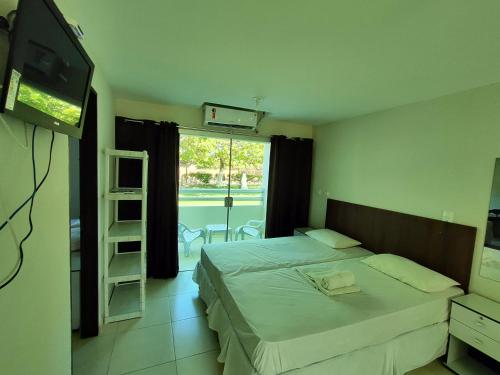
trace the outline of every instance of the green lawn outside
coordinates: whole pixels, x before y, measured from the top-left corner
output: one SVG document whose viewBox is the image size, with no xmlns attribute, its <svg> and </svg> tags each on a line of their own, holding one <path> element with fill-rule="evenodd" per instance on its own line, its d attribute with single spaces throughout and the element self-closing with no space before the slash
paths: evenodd
<svg viewBox="0 0 500 375">
<path fill-rule="evenodd" d="M 219 192 L 200 192 L 199 190 L 195 192 L 186 192 L 186 187 L 179 194 L 179 207 L 196 206 L 209 206 L 220 207 L 224 206 L 224 199 L 227 195 L 227 191 L 223 189 Z M 238 191 L 237 193 L 231 194 L 234 198 L 233 202 L 233 206 L 257 206 L 262 205 L 262 190 L 257 190 L 253 192 L 251 188 L 248 192 L 244 192 Z M 237 190 L 237 187 L 233 188 Z M 195 189 L 200 189 L 199 187 Z"/>
</svg>

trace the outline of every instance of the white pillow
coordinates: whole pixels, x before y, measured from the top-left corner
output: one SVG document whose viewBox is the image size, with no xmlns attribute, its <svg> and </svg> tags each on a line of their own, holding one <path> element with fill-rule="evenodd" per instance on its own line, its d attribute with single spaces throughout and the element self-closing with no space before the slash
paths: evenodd
<svg viewBox="0 0 500 375">
<path fill-rule="evenodd" d="M 373 268 L 424 292 L 437 292 L 445 290 L 453 286 L 461 285 L 459 283 L 441 274 L 423 266 L 406 258 L 392 254 L 379 254 L 368 257 L 361 261 Z"/>
<path fill-rule="evenodd" d="M 323 243 L 333 248 L 338 249 L 343 249 L 357 246 L 361 244 L 361 243 L 353 239 L 335 231 L 328 229 L 316 229 L 305 232 L 305 234 L 310 237 Z"/>
</svg>

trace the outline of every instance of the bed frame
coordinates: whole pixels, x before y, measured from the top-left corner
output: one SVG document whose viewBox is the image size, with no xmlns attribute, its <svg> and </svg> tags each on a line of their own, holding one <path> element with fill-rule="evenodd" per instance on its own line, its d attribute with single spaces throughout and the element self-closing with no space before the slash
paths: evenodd
<svg viewBox="0 0 500 375">
<path fill-rule="evenodd" d="M 422 217 L 330 199 L 328 199 L 325 227 L 345 234 L 362 242 L 361 246 L 375 253 L 391 253 L 405 257 L 458 281 L 466 291 L 469 284 L 470 274 L 476 234 L 476 228 L 468 226 Z"/>
</svg>

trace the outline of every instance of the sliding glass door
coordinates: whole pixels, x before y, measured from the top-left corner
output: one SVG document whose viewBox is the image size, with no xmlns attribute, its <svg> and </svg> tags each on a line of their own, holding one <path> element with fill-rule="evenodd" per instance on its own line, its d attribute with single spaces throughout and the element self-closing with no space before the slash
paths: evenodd
<svg viewBox="0 0 500 375">
<path fill-rule="evenodd" d="M 265 216 L 268 167 L 269 143 L 259 142 L 244 140 L 233 140 L 231 150 L 231 188 L 228 195 L 232 198 L 232 206 L 228 210 L 228 223 L 234 234 L 234 240 L 240 240 L 261 238 L 265 238 L 264 228 Z"/>
<path fill-rule="evenodd" d="M 192 269 L 196 263 L 202 243 L 222 242 L 264 237 L 264 233 L 269 147 L 269 143 L 250 140 L 187 134 L 181 134 L 180 144 L 179 199 L 179 256 L 181 269 Z"/>
</svg>

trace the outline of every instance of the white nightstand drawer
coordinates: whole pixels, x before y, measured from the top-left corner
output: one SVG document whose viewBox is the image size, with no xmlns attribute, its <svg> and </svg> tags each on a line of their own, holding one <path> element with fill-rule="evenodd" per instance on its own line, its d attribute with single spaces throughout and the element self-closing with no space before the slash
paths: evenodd
<svg viewBox="0 0 500 375">
<path fill-rule="evenodd" d="M 496 342 L 496 341 L 453 319 L 451 319 L 450 324 L 450 334 L 456 337 L 464 342 L 497 360 L 500 360 L 500 343 Z"/>
<path fill-rule="evenodd" d="M 482 315 L 475 312 L 456 303 L 452 303 L 451 318 L 489 337 L 494 340 L 500 342 L 500 323 L 494 321 L 487 318 Z"/>
</svg>

